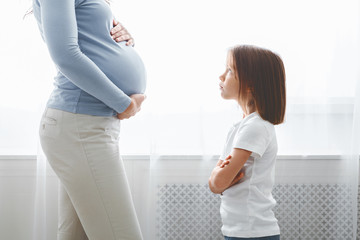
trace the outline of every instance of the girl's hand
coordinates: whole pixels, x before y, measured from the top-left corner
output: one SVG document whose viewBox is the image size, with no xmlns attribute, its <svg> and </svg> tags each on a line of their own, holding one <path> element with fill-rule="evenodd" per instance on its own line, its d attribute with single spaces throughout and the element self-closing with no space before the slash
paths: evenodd
<svg viewBox="0 0 360 240">
<path fill-rule="evenodd" d="M 220 194 L 221 193 L 232 185 L 236 184 L 244 175 L 244 171 L 241 172 L 246 162 L 249 158 L 252 152 L 244 149 L 234 148 L 231 153 L 231 156 L 229 156 L 224 160 L 219 160 L 216 166 L 211 173 L 209 180 L 209 187 L 212 192 L 216 194 Z"/>
<path fill-rule="evenodd" d="M 229 188 L 234 185 L 238 183 L 244 176 L 244 173 L 241 169 L 240 171 L 235 177 L 231 183 L 228 188 Z"/>
<path fill-rule="evenodd" d="M 230 155 L 218 166 L 221 168 L 223 168 L 231 162 L 229 160 L 231 159 L 231 155 Z"/>
<path fill-rule="evenodd" d="M 110 33 L 112 37 L 116 42 L 127 41 L 126 45 L 129 46 L 134 46 L 134 40 L 130 34 L 125 27 L 120 24 L 120 22 L 119 22 L 114 19 L 113 21 L 113 25 L 114 27 L 112 28 Z"/>
<path fill-rule="evenodd" d="M 244 176 L 244 173 L 241 169 L 232 181 L 230 185 L 229 184 L 228 188 L 234 185 L 240 181 Z M 230 155 L 218 166 L 221 168 L 223 168 L 230 163 L 231 155 Z"/>
</svg>

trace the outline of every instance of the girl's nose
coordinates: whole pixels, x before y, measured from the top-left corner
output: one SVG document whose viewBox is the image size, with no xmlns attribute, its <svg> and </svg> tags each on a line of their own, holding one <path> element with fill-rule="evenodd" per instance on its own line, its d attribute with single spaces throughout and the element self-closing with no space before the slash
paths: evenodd
<svg viewBox="0 0 360 240">
<path fill-rule="evenodd" d="M 223 74 L 219 76 L 220 81 L 222 81 L 223 82 L 225 78 L 224 79 L 224 74 Z"/>
</svg>

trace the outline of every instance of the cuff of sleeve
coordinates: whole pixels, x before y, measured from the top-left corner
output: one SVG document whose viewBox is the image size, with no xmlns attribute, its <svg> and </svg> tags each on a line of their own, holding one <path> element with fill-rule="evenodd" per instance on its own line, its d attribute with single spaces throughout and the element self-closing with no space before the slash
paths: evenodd
<svg viewBox="0 0 360 240">
<path fill-rule="evenodd" d="M 116 109 L 114 109 L 117 113 L 121 113 L 125 111 L 129 106 L 131 102 L 131 98 L 129 97 L 127 97 Z"/>
<path fill-rule="evenodd" d="M 252 154 L 251 155 L 255 157 L 262 157 L 263 153 L 264 153 L 263 150 L 260 149 L 255 146 L 250 145 L 246 143 L 242 142 L 243 143 L 237 143 L 237 145 L 233 147 L 236 148 L 242 149 L 252 152 Z"/>
</svg>

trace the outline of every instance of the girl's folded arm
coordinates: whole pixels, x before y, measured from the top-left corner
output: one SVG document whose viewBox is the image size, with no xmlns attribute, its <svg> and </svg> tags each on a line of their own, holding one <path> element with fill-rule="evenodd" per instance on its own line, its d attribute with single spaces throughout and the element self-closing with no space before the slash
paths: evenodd
<svg viewBox="0 0 360 240">
<path fill-rule="evenodd" d="M 231 158 L 229 159 L 229 163 L 222 168 L 221 165 L 223 161 L 219 159 L 219 161 L 213 170 L 209 179 L 209 187 L 212 192 L 217 194 L 221 193 L 228 188 L 233 185 L 233 181 L 244 165 L 247 160 L 250 156 L 252 152 L 242 149 L 234 148 L 231 154 Z"/>
</svg>

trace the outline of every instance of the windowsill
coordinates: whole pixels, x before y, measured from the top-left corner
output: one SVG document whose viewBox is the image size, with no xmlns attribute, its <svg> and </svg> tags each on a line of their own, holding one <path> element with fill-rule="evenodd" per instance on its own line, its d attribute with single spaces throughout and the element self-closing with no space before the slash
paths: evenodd
<svg viewBox="0 0 360 240">
<path fill-rule="evenodd" d="M 344 158 L 340 155 L 278 155 L 276 159 L 283 160 L 338 160 Z M 155 159 L 160 160 L 217 160 L 219 157 L 219 155 L 204 156 L 200 155 L 159 155 L 161 156 L 155 155 Z M 36 160 L 38 156 L 34 155 L 0 155 L 0 160 Z M 152 159 L 152 156 L 146 155 L 122 155 L 123 160 L 148 160 Z M 360 161 L 360 155 L 359 158 Z"/>
</svg>

